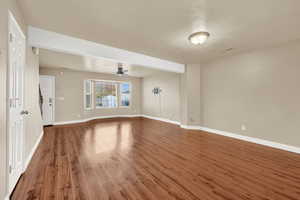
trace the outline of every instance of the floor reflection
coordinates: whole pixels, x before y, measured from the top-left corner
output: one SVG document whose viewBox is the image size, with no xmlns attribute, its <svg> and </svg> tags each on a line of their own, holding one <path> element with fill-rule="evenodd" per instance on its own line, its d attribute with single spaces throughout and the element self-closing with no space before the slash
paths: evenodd
<svg viewBox="0 0 300 200">
<path fill-rule="evenodd" d="M 84 135 L 84 149 L 89 149 L 91 153 L 98 154 L 110 154 L 114 153 L 123 154 L 127 154 L 130 150 L 133 143 L 132 124 L 129 122 L 110 122 L 112 123 L 97 124 L 87 129 Z"/>
</svg>

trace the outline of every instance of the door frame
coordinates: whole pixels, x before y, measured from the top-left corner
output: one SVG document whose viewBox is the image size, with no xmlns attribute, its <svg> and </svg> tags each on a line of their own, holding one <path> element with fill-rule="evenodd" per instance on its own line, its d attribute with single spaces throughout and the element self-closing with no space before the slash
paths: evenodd
<svg viewBox="0 0 300 200">
<path fill-rule="evenodd" d="M 49 75 L 40 75 L 39 78 L 43 77 L 46 78 L 51 79 L 52 81 L 52 85 L 53 91 L 52 89 L 53 93 L 52 92 L 53 100 L 52 104 L 53 116 L 53 120 L 52 124 L 56 123 L 55 122 L 55 108 L 56 104 L 54 103 L 56 103 L 55 98 L 56 100 L 55 93 L 56 95 L 55 86 L 55 76 Z M 52 125 L 50 124 L 44 124 L 43 122 L 44 127 L 46 125 Z M 39 84 L 40 86 L 40 83 Z"/>
<path fill-rule="evenodd" d="M 10 49 L 10 31 L 11 33 L 10 24 L 12 23 L 16 25 L 16 27 L 21 34 L 21 36 L 25 41 L 24 57 L 23 62 L 23 67 L 22 88 L 22 93 L 23 109 L 24 111 L 25 101 L 25 82 L 26 60 L 26 49 L 27 45 L 26 36 L 16 19 L 13 14 L 14 13 L 9 10 L 8 9 L 7 28 L 8 26 L 7 39 L 7 75 L 6 84 L 7 82 L 6 88 L 7 86 L 6 93 L 7 97 L 6 106 L 6 127 L 7 127 L 6 131 L 7 137 L 6 154 L 7 156 L 6 161 L 7 161 L 6 165 L 6 169 L 7 179 L 6 177 L 7 182 L 6 182 L 8 194 L 10 195 L 14 188 L 10 188 L 11 181 L 10 178 L 10 153 L 11 155 L 10 148 L 10 139 L 11 141 L 10 132 L 10 98 L 9 100 L 10 96 L 9 90 L 11 77 L 10 74 L 11 70 Z M 24 174 L 26 156 L 25 158 L 25 150 L 26 144 L 25 139 L 26 131 L 25 133 L 26 127 L 25 129 L 26 124 L 24 119 L 23 129 L 22 146 L 22 165 L 22 171 L 21 176 L 23 172 Z"/>
</svg>

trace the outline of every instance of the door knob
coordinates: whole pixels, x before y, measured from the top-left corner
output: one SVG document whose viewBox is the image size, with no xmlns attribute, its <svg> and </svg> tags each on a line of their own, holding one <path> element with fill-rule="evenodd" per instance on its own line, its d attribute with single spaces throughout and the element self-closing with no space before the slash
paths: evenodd
<svg viewBox="0 0 300 200">
<path fill-rule="evenodd" d="M 23 112 L 22 110 L 20 114 L 23 115 L 28 115 L 29 113 L 27 110 L 23 110 Z"/>
</svg>

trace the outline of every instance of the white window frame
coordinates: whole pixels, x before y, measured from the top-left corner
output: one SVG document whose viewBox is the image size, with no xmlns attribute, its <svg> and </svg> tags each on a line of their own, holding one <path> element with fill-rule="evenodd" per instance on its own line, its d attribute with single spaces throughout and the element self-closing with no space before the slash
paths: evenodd
<svg viewBox="0 0 300 200">
<path fill-rule="evenodd" d="M 83 94 L 84 102 L 84 110 L 105 109 L 111 109 L 130 108 L 132 105 L 132 83 L 129 81 L 123 81 L 107 80 L 91 79 L 87 79 L 83 81 L 84 89 L 84 96 Z M 116 89 L 117 103 L 116 107 L 105 107 L 97 106 L 96 103 L 96 97 L 95 93 L 96 87 L 95 89 L 96 82 L 102 82 L 107 83 L 116 84 Z M 121 101 L 121 87 L 119 86 L 123 83 L 125 83 L 129 84 L 129 91 L 130 89 L 129 98 L 129 102 L 130 100 L 129 106 L 122 106 Z M 87 108 L 86 105 L 86 95 L 91 95 L 91 108 Z M 90 82 L 90 93 L 87 93 L 86 88 L 86 83 L 87 81 Z"/>
<path fill-rule="evenodd" d="M 119 88 L 119 96 L 118 94 L 119 100 L 119 108 L 130 108 L 132 104 L 131 98 L 132 94 L 132 86 L 131 82 L 127 82 L 123 81 L 125 82 L 121 81 L 123 82 L 119 82 L 118 86 Z M 129 106 L 122 106 L 122 104 L 121 100 L 122 102 L 121 95 L 122 97 L 121 92 L 121 85 L 122 83 L 126 83 L 129 84 L 129 92 L 130 90 L 129 97 Z"/>
<path fill-rule="evenodd" d="M 116 85 L 116 98 L 117 96 L 116 106 L 114 107 L 107 107 L 97 106 L 96 103 L 96 97 L 97 99 L 96 94 L 94 98 L 95 98 L 95 109 L 118 109 L 119 107 L 119 93 L 118 89 L 119 85 L 117 81 L 101 80 L 94 80 L 95 84 L 94 85 L 93 90 L 96 90 L 96 82 L 100 82 L 114 84 Z"/>
<path fill-rule="evenodd" d="M 94 90 L 93 81 L 91 80 L 84 80 L 84 96 L 83 94 L 84 102 L 84 110 L 93 110 L 94 106 L 94 98 L 93 94 Z M 90 108 L 87 107 L 86 96 L 89 95 L 91 96 L 91 101 Z M 86 83 L 89 82 L 90 84 L 90 92 L 89 94 L 86 90 Z"/>
</svg>

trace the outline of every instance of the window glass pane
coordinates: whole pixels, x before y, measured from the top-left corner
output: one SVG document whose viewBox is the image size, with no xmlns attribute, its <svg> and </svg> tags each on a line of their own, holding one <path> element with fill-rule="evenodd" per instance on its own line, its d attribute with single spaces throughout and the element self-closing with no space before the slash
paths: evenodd
<svg viewBox="0 0 300 200">
<path fill-rule="evenodd" d="M 124 93 L 130 93 L 130 87 L 129 83 L 121 83 L 120 86 L 121 91 L 122 95 Z"/>
<path fill-rule="evenodd" d="M 91 81 L 90 80 L 86 80 L 85 83 L 85 92 L 88 94 L 92 93 L 91 92 Z"/>
<path fill-rule="evenodd" d="M 92 106 L 93 102 L 93 97 L 92 92 L 93 94 L 92 87 L 92 81 L 90 80 L 85 80 L 84 83 L 84 96 L 85 94 L 84 101 L 84 108 L 87 109 L 92 109 L 93 105 Z"/>
<path fill-rule="evenodd" d="M 91 95 L 87 95 L 85 96 L 86 98 L 86 102 L 85 100 L 86 104 L 86 108 L 91 108 Z"/>
<path fill-rule="evenodd" d="M 120 94 L 121 102 L 121 106 L 129 106 L 130 104 L 130 84 L 128 83 L 121 83 L 120 86 Z"/>
<path fill-rule="evenodd" d="M 95 87 L 96 103 L 96 107 L 110 108 L 117 107 L 117 95 L 116 88 L 117 88 L 115 83 L 103 82 L 95 82 Z"/>
</svg>

